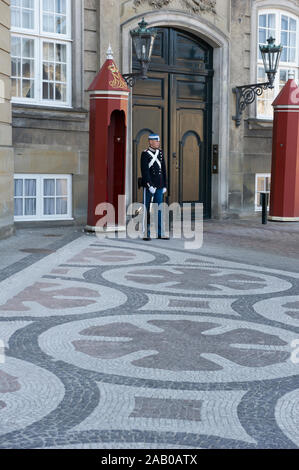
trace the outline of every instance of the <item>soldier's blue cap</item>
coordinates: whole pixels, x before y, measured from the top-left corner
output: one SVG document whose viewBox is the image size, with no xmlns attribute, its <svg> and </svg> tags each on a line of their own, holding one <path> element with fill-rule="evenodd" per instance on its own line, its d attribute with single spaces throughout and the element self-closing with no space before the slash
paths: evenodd
<svg viewBox="0 0 299 470">
<path fill-rule="evenodd" d="M 160 140 L 160 136 L 157 134 L 151 134 L 148 139 L 150 140 L 157 141 L 159 142 Z"/>
</svg>

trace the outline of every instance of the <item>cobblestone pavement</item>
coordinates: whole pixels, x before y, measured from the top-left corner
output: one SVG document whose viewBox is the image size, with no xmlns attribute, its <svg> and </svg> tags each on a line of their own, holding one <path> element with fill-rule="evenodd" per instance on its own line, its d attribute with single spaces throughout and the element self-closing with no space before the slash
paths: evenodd
<svg viewBox="0 0 299 470">
<path fill-rule="evenodd" d="M 45 247 L 39 244 L 40 250 L 15 259 L 10 267 L 6 261 L 0 271 L 0 339 L 5 345 L 4 359 L 0 354 L 0 448 L 146 448 L 299 448 L 299 284 L 298 259 L 293 251 L 293 239 L 298 241 L 298 230 L 279 229 L 281 242 L 286 236 L 291 246 L 278 254 L 291 263 L 291 270 L 276 268 L 271 248 L 273 241 L 267 245 L 272 262 L 263 266 L 254 262 L 259 253 L 237 261 L 229 255 L 234 243 L 225 243 L 230 234 L 222 235 L 222 253 L 216 225 L 211 224 L 206 227 L 210 242 L 206 250 L 186 251 L 177 240 L 146 242 L 124 239 L 114 240 L 85 235 L 79 232 L 67 234 L 62 241 L 53 241 Z M 242 239 L 242 224 L 238 224 L 240 232 L 238 239 Z M 219 245 L 212 255 L 215 239 Z"/>
</svg>

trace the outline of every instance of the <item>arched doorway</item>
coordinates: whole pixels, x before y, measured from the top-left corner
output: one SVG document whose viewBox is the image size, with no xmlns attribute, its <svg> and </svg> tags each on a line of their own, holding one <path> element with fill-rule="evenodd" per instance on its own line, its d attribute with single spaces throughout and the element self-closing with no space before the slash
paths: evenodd
<svg viewBox="0 0 299 470">
<path fill-rule="evenodd" d="M 172 28 L 159 28 L 151 62 L 148 81 L 137 81 L 133 91 L 133 200 L 142 202 L 142 191 L 138 190 L 137 181 L 140 174 L 140 154 L 147 146 L 147 136 L 152 132 L 160 133 L 168 170 L 168 202 L 200 202 L 204 204 L 204 217 L 211 218 L 211 157 L 213 48 L 209 45 L 191 34 Z M 133 68 L 137 70 L 139 66 L 133 56 Z"/>
<path fill-rule="evenodd" d="M 125 164 L 126 156 L 125 152 L 126 136 L 126 119 L 124 111 L 116 110 L 112 112 L 110 119 L 110 124 L 108 130 L 108 148 L 107 171 L 107 200 L 115 209 L 115 223 L 119 225 L 118 214 L 119 206 L 118 199 L 119 195 L 125 194 Z"/>
</svg>

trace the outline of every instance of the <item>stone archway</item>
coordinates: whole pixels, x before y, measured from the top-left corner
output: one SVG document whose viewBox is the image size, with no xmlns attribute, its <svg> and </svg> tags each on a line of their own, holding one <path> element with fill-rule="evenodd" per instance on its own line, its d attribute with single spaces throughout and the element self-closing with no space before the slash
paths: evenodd
<svg viewBox="0 0 299 470">
<path fill-rule="evenodd" d="M 137 15 L 121 25 L 122 53 L 122 69 L 124 73 L 130 72 L 132 68 L 132 53 L 130 36 L 130 32 L 143 16 L 150 27 L 172 27 L 187 31 L 204 40 L 214 48 L 213 109 L 214 110 L 212 127 L 213 143 L 219 145 L 219 174 L 213 175 L 212 182 L 212 217 L 221 217 L 225 215 L 228 203 L 228 169 L 229 147 L 229 95 L 227 86 L 229 82 L 229 43 L 228 39 L 218 28 L 199 17 L 193 16 L 184 12 L 180 12 L 168 10 L 159 10 Z M 127 153 L 129 158 L 127 167 L 126 178 L 126 186 L 127 202 L 132 203 L 132 159 L 130 160 L 132 153 L 132 102 L 129 107 L 128 126 Z"/>
<path fill-rule="evenodd" d="M 140 155 L 147 145 L 147 138 L 150 133 L 158 133 L 161 137 L 161 141 L 167 168 L 167 185 L 168 189 L 166 199 L 169 204 L 176 203 L 182 204 L 187 203 L 204 203 L 204 218 L 211 218 L 212 134 L 212 111 L 213 48 L 205 42 L 197 37 L 179 29 L 167 27 L 158 27 L 157 36 L 153 50 L 148 80 L 138 80 L 133 89 L 133 124 L 132 128 L 133 146 L 133 201 L 143 202 L 143 190 L 138 188 L 138 180 L 141 175 L 140 160 Z M 133 53 L 133 63 L 134 71 L 139 69 L 139 65 Z"/>
</svg>

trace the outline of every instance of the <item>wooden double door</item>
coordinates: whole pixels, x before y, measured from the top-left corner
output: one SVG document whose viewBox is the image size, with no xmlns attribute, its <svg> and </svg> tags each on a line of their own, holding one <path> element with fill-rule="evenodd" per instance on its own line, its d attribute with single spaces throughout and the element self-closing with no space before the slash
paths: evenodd
<svg viewBox="0 0 299 470">
<path fill-rule="evenodd" d="M 138 189 L 137 182 L 141 172 L 140 167 L 140 158 L 142 151 L 148 147 L 148 134 L 158 132 L 161 136 L 161 144 L 166 159 L 168 182 L 168 202 L 191 203 L 200 202 L 204 204 L 204 216 L 208 219 L 211 215 L 211 163 L 212 103 L 213 49 L 204 42 L 193 36 L 179 30 L 168 28 L 159 28 L 147 81 L 138 80 L 133 90 L 133 195 L 134 201 L 142 202 L 142 190 Z M 138 67 L 133 56 L 133 65 L 136 71 Z"/>
</svg>

